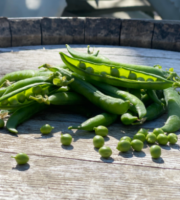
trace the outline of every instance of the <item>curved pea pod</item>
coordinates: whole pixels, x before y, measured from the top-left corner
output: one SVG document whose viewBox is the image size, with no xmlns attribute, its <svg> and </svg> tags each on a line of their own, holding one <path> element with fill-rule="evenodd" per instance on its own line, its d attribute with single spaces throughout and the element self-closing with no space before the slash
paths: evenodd
<svg viewBox="0 0 180 200">
<path fill-rule="evenodd" d="M 147 66 L 138 65 L 130 64 L 119 63 L 108 59 L 106 58 L 102 58 L 97 56 L 97 57 L 87 54 L 83 54 L 79 52 L 78 52 L 73 49 L 68 45 L 66 45 L 68 52 L 75 58 L 80 59 L 85 61 L 89 61 L 95 63 L 102 63 L 107 64 L 112 66 L 121 67 L 123 66 L 129 68 L 133 70 L 136 70 L 144 72 L 151 74 L 157 75 L 161 77 L 167 78 L 173 75 L 173 76 L 177 77 L 177 75 L 176 74 L 169 71 L 164 71 L 158 68 Z"/>
<path fill-rule="evenodd" d="M 67 70 L 60 68 L 62 69 L 58 69 L 61 74 L 62 72 L 62 75 L 69 77 L 67 78 L 72 78 L 75 80 L 69 85 L 72 90 L 73 90 L 87 98 L 88 100 L 98 107 L 110 113 L 117 114 L 121 115 L 122 114 L 126 112 L 129 109 L 130 103 L 129 101 L 124 101 L 120 99 L 115 98 L 105 95 L 102 93 L 89 83 L 85 81 L 80 78 L 76 77 L 73 73 Z"/>
<path fill-rule="evenodd" d="M 6 90 L 6 88 L 0 88 L 0 97 L 3 95 Z"/>
<path fill-rule="evenodd" d="M 60 92 L 53 94 L 48 97 L 47 95 L 45 98 L 40 95 L 35 97 L 31 96 L 29 98 L 38 102 L 39 103 L 44 103 L 50 105 L 50 104 L 55 105 L 77 105 L 85 103 L 86 101 L 83 96 L 80 95 L 76 93 L 72 92 Z"/>
<path fill-rule="evenodd" d="M 47 105 L 43 104 L 39 104 L 35 102 L 35 103 L 29 105 L 25 107 L 20 108 L 13 113 L 9 118 L 6 125 L 7 130 L 12 133 L 17 134 L 18 132 L 16 128 L 18 125 L 26 121 L 32 117 L 32 116 L 41 111 L 45 109 L 46 107 L 47 109 Z"/>
<path fill-rule="evenodd" d="M 128 78 L 129 74 L 133 72 L 137 75 L 137 80 L 139 76 L 140 77 L 144 79 L 145 81 L 142 81 L 128 79 L 124 79 L 117 77 L 111 75 L 111 72 L 112 66 L 103 64 L 103 63 L 99 64 L 85 61 L 73 58 L 72 58 L 61 52 L 60 51 L 60 55 L 63 62 L 67 65 L 69 69 L 82 76 L 85 80 L 90 82 L 97 81 L 106 83 L 111 85 L 129 88 L 142 89 L 142 88 L 147 89 L 156 89 L 154 90 L 160 89 L 164 89 L 173 86 L 178 86 L 179 84 L 156 75 L 134 70 L 133 71 L 129 69 L 124 67 L 118 68 L 120 72 L 120 74 Z M 87 66 L 92 68 L 94 73 L 90 73 L 85 70 L 79 68 L 78 66 L 79 62 L 83 63 L 84 62 Z M 101 75 L 102 71 L 107 73 L 107 75 Z M 154 81 L 150 82 L 146 81 L 146 80 L 150 79 L 150 78 Z"/>
<path fill-rule="evenodd" d="M 163 106 L 165 105 L 161 102 L 156 93 L 155 90 L 147 90 L 147 93 L 150 98 L 156 103 L 161 105 Z"/>
<path fill-rule="evenodd" d="M 103 113 L 101 114 L 100 114 L 87 120 L 80 125 L 76 126 L 69 126 L 68 129 L 77 129 L 89 131 L 93 131 L 94 129 L 94 127 L 101 126 L 99 125 L 108 126 L 112 124 L 112 123 L 116 121 L 117 117 L 117 115 L 108 113 Z"/>
<path fill-rule="evenodd" d="M 130 101 L 131 105 L 132 104 L 129 109 L 136 113 L 138 113 L 140 119 L 144 117 L 146 114 L 146 109 L 144 105 L 141 100 L 137 98 L 137 97 L 133 95 L 128 92 L 123 91 L 113 86 L 112 86 L 98 82 L 94 82 L 94 85 L 104 93 L 113 97 L 117 98 L 121 98 L 121 99 Z"/>
<path fill-rule="evenodd" d="M 39 70 L 21 70 L 23 71 L 18 71 L 9 73 L 4 76 L 0 79 L 0 85 L 7 80 L 10 81 L 18 81 L 24 79 L 31 78 L 37 76 L 49 76 L 53 73 L 52 72 Z"/>
<path fill-rule="evenodd" d="M 168 118 L 164 126 L 160 128 L 165 132 L 170 132 L 170 133 L 178 131 L 180 128 L 180 98 L 177 91 L 175 89 L 171 88 L 168 88 L 164 90 L 164 99 L 165 97 L 166 104 L 168 108 Z"/>
<path fill-rule="evenodd" d="M 138 121 L 138 117 L 136 116 L 134 116 L 129 112 L 125 113 L 120 117 L 122 118 L 120 118 L 122 123 L 125 125 L 130 125 L 134 123 L 136 121 Z"/>
</svg>

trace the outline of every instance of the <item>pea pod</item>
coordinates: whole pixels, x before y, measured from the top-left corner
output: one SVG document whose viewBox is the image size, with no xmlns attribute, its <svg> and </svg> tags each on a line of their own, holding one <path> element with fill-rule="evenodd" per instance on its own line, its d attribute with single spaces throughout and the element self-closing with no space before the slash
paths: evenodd
<svg viewBox="0 0 180 200">
<path fill-rule="evenodd" d="M 18 132 L 16 128 L 17 126 L 30 118 L 37 113 L 45 109 L 46 107 L 47 109 L 47 105 L 43 104 L 34 103 L 25 107 L 23 107 L 15 111 L 10 117 L 7 122 L 6 127 L 8 131 L 12 133 L 17 134 Z"/>
<path fill-rule="evenodd" d="M 3 95 L 6 90 L 6 88 L 0 88 L 0 97 Z"/>
<path fill-rule="evenodd" d="M 147 90 L 147 93 L 150 98 L 156 103 L 164 106 L 165 105 L 161 102 L 156 93 L 155 90 Z"/>
<path fill-rule="evenodd" d="M 169 116 L 164 126 L 160 128 L 165 132 L 172 133 L 178 131 L 180 128 L 180 98 L 177 91 L 176 90 L 172 88 L 169 88 L 164 90 L 164 95 L 167 107 L 168 107 L 168 116 Z"/>
<path fill-rule="evenodd" d="M 29 98 L 38 102 L 39 103 L 44 103 L 50 105 L 50 104 L 55 105 L 77 105 L 85 103 L 87 101 L 82 96 L 73 92 L 60 92 L 53 94 L 48 97 L 47 95 L 45 98 L 41 95 L 35 97 L 31 96 Z"/>
<path fill-rule="evenodd" d="M 87 120 L 80 125 L 76 126 L 69 126 L 68 129 L 77 129 L 89 131 L 93 131 L 95 129 L 93 128 L 101 125 L 106 126 L 112 125 L 111 124 L 117 119 L 117 115 L 108 113 L 103 113 L 99 115 L 98 115 Z"/>
<path fill-rule="evenodd" d="M 49 76 L 53 73 L 51 72 L 42 70 L 36 71 L 38 70 L 21 70 L 23 71 L 18 71 L 9 73 L 5 75 L 5 76 L 0 79 L 0 85 L 7 80 L 10 81 L 18 81 L 24 79 L 31 78 L 37 76 Z"/>
<path fill-rule="evenodd" d="M 121 115 L 122 114 L 126 112 L 129 109 L 130 103 L 129 101 L 124 101 L 120 99 L 115 98 L 105 95 L 98 90 L 89 83 L 81 79 L 76 77 L 73 73 L 67 70 L 60 68 L 48 68 L 51 70 L 58 70 L 62 75 L 67 77 L 71 79 L 74 78 L 74 81 L 69 85 L 71 89 L 83 95 L 84 96 L 91 102 L 102 109 L 110 113 L 117 114 Z"/>
<path fill-rule="evenodd" d="M 138 120 L 138 117 L 136 116 L 134 116 L 129 112 L 125 113 L 121 116 L 121 122 L 126 125 L 130 125 L 134 123 L 134 122 Z"/>
<path fill-rule="evenodd" d="M 138 77 L 142 77 L 145 81 L 141 81 L 128 79 L 124 79 L 112 76 L 111 77 L 111 72 L 112 66 L 103 64 L 91 63 L 92 62 L 83 61 L 78 59 L 72 58 L 61 52 L 60 51 L 61 58 L 63 62 L 67 65 L 69 69 L 82 76 L 86 80 L 91 82 L 96 81 L 103 82 L 111 85 L 129 88 L 133 88 L 140 89 L 142 88 L 147 89 L 156 89 L 154 90 L 160 89 L 164 89 L 173 86 L 178 86 L 179 84 L 156 75 L 154 75 L 139 71 L 135 70 L 131 70 L 127 68 L 122 67 L 117 69 L 120 71 L 120 74 L 128 78 L 130 72 L 131 73 L 135 73 L 138 79 Z M 92 68 L 94 72 L 95 73 L 90 73 L 85 70 L 79 68 L 78 66 L 79 62 L 83 63 L 84 62 L 87 66 Z M 100 75 L 102 71 L 107 73 L 107 75 L 105 76 Z M 154 80 L 155 81 L 150 82 L 146 81 L 150 78 Z"/>
<path fill-rule="evenodd" d="M 94 85 L 99 89 L 106 94 L 116 98 L 121 98 L 121 99 L 130 101 L 131 105 L 132 104 L 129 109 L 133 111 L 134 112 L 138 113 L 140 119 L 144 117 L 146 114 L 146 109 L 144 105 L 141 101 L 140 99 L 139 99 L 135 96 L 127 92 L 121 90 L 113 86 L 112 86 L 98 82 L 94 82 Z"/>
<path fill-rule="evenodd" d="M 110 60 L 106 58 L 102 58 L 97 56 L 97 57 L 91 55 L 85 54 L 81 54 L 83 53 L 78 52 L 73 49 L 68 45 L 66 45 L 68 52 L 75 58 L 77 58 L 85 61 L 89 61 L 95 63 L 102 63 L 107 64 L 112 66 L 121 67 L 125 67 L 129 68 L 133 70 L 136 70 L 144 72 L 151 74 L 157 75 L 164 78 L 168 78 L 173 77 L 171 76 L 177 77 L 177 74 L 173 72 L 168 71 L 164 71 L 160 69 L 158 68 L 160 67 L 152 67 L 148 66 L 136 65 L 120 63 Z"/>
</svg>

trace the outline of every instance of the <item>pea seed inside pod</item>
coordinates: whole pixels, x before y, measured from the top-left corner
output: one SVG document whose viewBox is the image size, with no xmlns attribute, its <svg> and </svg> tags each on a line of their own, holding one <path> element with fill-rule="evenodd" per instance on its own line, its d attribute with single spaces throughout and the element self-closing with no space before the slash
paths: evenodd
<svg viewBox="0 0 180 200">
<path fill-rule="evenodd" d="M 145 81 L 145 79 L 141 77 L 137 78 L 138 81 Z"/>
<path fill-rule="evenodd" d="M 9 103 L 7 99 L 6 99 L 2 101 L 1 100 L 1 104 L 4 106 L 8 104 Z"/>
<path fill-rule="evenodd" d="M 111 68 L 111 75 L 116 77 L 120 77 L 120 73 L 118 69 L 116 68 Z"/>
<path fill-rule="evenodd" d="M 120 76 L 121 79 L 126 79 L 128 78 L 124 76 Z"/>
<path fill-rule="evenodd" d="M 137 75 L 134 73 L 130 73 L 128 77 L 128 79 L 135 80 L 137 79 Z"/>
<path fill-rule="evenodd" d="M 86 72 L 90 73 L 94 73 L 94 69 L 91 67 L 87 67 L 86 70 Z"/>
<path fill-rule="evenodd" d="M 15 98 L 10 98 L 9 100 L 9 104 L 12 105 L 18 105 L 19 103 L 17 99 Z"/>
<path fill-rule="evenodd" d="M 149 82 L 153 82 L 154 80 L 150 78 L 149 78 L 145 81 Z"/>
<path fill-rule="evenodd" d="M 102 71 L 101 74 L 102 76 L 106 76 L 108 74 L 106 72 Z"/>
<path fill-rule="evenodd" d="M 41 94 L 42 90 L 43 89 L 39 86 L 35 86 L 37 87 L 33 87 L 32 91 L 34 95 L 36 95 Z"/>
<path fill-rule="evenodd" d="M 81 63 L 81 61 L 78 66 L 80 68 L 84 70 L 86 69 L 86 67 L 85 63 Z"/>
<path fill-rule="evenodd" d="M 18 102 L 23 103 L 24 103 L 26 99 L 25 92 L 22 92 L 17 95 Z"/>
</svg>

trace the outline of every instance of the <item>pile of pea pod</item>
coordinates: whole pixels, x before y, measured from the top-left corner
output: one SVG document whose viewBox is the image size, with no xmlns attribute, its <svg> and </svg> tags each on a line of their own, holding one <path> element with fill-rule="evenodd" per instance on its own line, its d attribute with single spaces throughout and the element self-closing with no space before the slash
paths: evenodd
<svg viewBox="0 0 180 200">
<path fill-rule="evenodd" d="M 180 78 L 172 68 L 166 71 L 162 70 L 161 66 L 157 65 L 153 67 L 129 64 L 124 64 L 113 61 L 99 54 L 99 51 L 94 52 L 90 52 L 89 47 L 87 53 L 82 53 L 74 50 L 68 45 L 66 45 L 68 51 L 71 56 L 65 54 L 60 51 L 60 56 L 64 64 L 53 66 L 46 64 L 40 66 L 38 70 L 26 70 L 13 72 L 5 75 L 0 81 L 0 107 L 1 111 L 0 115 L 1 121 L 8 115 L 10 115 L 5 126 L 10 133 L 18 134 L 17 126 L 30 118 L 37 113 L 48 108 L 51 105 L 60 106 L 59 109 L 76 107 L 79 110 L 91 111 L 91 107 L 99 109 L 98 115 L 93 116 L 78 126 L 71 126 L 67 129 L 80 129 L 88 131 L 92 131 L 96 127 L 101 125 L 108 126 L 118 120 L 125 125 L 139 125 L 151 120 L 154 120 L 166 112 L 168 112 L 168 118 L 163 127 L 157 127 L 168 133 L 175 132 L 180 129 L 180 98 L 176 88 L 180 86 Z M 0 122 L 2 128 L 5 125 Z"/>
</svg>

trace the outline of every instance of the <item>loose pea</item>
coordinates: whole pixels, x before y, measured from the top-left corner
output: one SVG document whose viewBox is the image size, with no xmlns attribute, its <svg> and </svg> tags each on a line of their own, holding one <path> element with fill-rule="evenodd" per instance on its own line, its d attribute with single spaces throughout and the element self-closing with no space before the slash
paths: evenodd
<svg viewBox="0 0 180 200">
<path fill-rule="evenodd" d="M 104 137 L 107 136 L 108 132 L 108 128 L 107 128 L 104 126 L 99 126 L 94 128 L 96 135 L 99 135 Z"/>
<path fill-rule="evenodd" d="M 136 79 L 139 81 L 145 81 L 144 78 L 140 77 Z"/>
<path fill-rule="evenodd" d="M 117 77 L 121 76 L 120 75 L 120 73 L 118 69 L 116 68 L 111 68 L 111 75 Z"/>
<path fill-rule="evenodd" d="M 69 134 L 62 134 L 61 136 L 61 140 L 60 138 L 62 144 L 64 145 L 68 145 L 67 146 L 71 144 L 72 140 L 72 136 Z"/>
<path fill-rule="evenodd" d="M 149 130 L 142 128 L 136 133 L 141 133 L 145 135 L 145 138 L 147 136 L 148 132 L 148 131 Z"/>
<path fill-rule="evenodd" d="M 94 69 L 91 67 L 87 67 L 86 70 L 88 73 L 94 73 Z"/>
<path fill-rule="evenodd" d="M 0 119 L 0 128 L 3 128 L 4 126 L 4 120 L 2 119 Z"/>
<path fill-rule="evenodd" d="M 156 136 L 156 137 L 160 134 L 164 134 L 164 131 L 163 130 L 159 128 L 155 128 L 153 131 L 153 134 L 157 135 Z"/>
<path fill-rule="evenodd" d="M 11 158 L 15 158 L 16 162 L 20 165 L 26 164 L 29 160 L 29 156 L 27 154 L 23 153 L 19 153 L 15 156 L 11 156 Z"/>
<path fill-rule="evenodd" d="M 93 139 L 93 141 L 94 147 L 99 148 L 101 148 L 104 144 L 104 138 L 102 136 L 98 135 L 96 135 Z"/>
<path fill-rule="evenodd" d="M 43 134 L 49 134 L 52 130 L 53 129 L 55 128 L 49 125 L 50 124 L 46 124 L 44 125 L 40 128 L 40 132 Z"/>
<path fill-rule="evenodd" d="M 156 135 L 152 133 L 148 133 L 148 135 L 146 137 L 147 142 L 151 144 L 155 143 L 157 138 L 156 139 Z"/>
<path fill-rule="evenodd" d="M 150 152 L 152 157 L 156 159 L 160 157 L 161 155 L 161 149 L 158 145 L 154 145 L 150 147 Z"/>
<path fill-rule="evenodd" d="M 172 133 L 171 132 L 168 136 L 168 140 L 170 144 L 175 144 L 178 140 L 178 138 L 176 134 Z"/>
<path fill-rule="evenodd" d="M 86 67 L 85 63 L 81 63 L 81 61 L 78 66 L 80 66 L 78 67 L 84 70 L 86 69 Z"/>
<path fill-rule="evenodd" d="M 120 140 L 118 143 L 117 147 L 115 148 L 118 150 L 122 152 L 126 152 L 130 150 L 131 146 L 131 145 L 130 141 L 126 140 Z"/>
<path fill-rule="evenodd" d="M 135 80 L 137 79 L 137 75 L 134 73 L 130 73 L 128 77 L 128 79 Z"/>
<path fill-rule="evenodd" d="M 32 91 L 34 95 L 36 95 L 41 94 L 42 90 L 43 89 L 39 86 L 36 86 L 32 88 Z"/>
<path fill-rule="evenodd" d="M 112 155 L 112 151 L 110 147 L 106 146 L 104 146 L 100 148 L 99 151 L 100 155 L 104 158 L 108 158 Z"/>
<path fill-rule="evenodd" d="M 142 140 L 136 139 L 132 141 L 131 144 L 132 148 L 136 151 L 141 151 L 143 147 L 143 142 L 141 141 Z"/>
<path fill-rule="evenodd" d="M 158 143 L 162 145 L 166 145 L 168 142 L 168 137 L 164 134 L 159 134 L 157 137 L 157 139 Z"/>
<path fill-rule="evenodd" d="M 120 141 L 122 140 L 126 140 L 130 142 L 131 142 L 131 138 L 127 136 L 125 136 L 121 138 Z"/>
<path fill-rule="evenodd" d="M 138 134 L 134 135 L 133 140 L 135 139 L 142 140 L 140 141 L 144 142 L 146 138 L 145 139 L 145 135 L 141 133 L 136 133 Z"/>
</svg>

